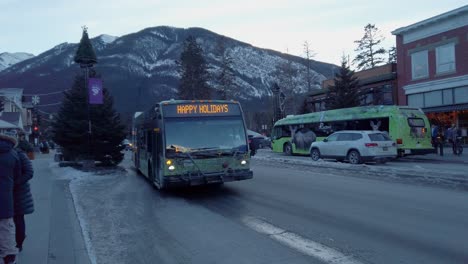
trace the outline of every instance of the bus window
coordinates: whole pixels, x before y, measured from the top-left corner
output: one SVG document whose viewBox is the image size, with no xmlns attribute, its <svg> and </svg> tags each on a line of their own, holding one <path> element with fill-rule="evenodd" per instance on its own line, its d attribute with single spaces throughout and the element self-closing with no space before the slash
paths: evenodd
<svg viewBox="0 0 468 264">
<path fill-rule="evenodd" d="M 148 130 L 146 134 L 147 140 L 146 139 L 147 146 L 147 150 L 148 152 L 152 152 L 152 141 L 153 143 L 152 136 L 152 131 L 150 130 Z"/>
<path fill-rule="evenodd" d="M 424 127 L 425 125 L 425 123 L 423 119 L 421 118 L 408 118 L 408 122 L 409 126 L 414 127 Z"/>
</svg>

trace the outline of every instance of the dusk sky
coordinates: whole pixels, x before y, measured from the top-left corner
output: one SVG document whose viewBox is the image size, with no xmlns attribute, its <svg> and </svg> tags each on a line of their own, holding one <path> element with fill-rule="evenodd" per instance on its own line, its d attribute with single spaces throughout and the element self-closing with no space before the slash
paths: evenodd
<svg viewBox="0 0 468 264">
<path fill-rule="evenodd" d="M 261 47 L 303 56 L 303 41 L 308 41 L 316 55 L 314 59 L 339 65 L 341 56 L 345 54 L 353 58 L 356 45 L 353 41 L 362 38 L 364 26 L 368 23 L 376 24 L 385 38 L 383 47 L 387 48 L 394 45 L 395 39 L 391 31 L 466 5 L 466 0 L 422 1 L 395 0 L 391 1 L 373 1 L 355 0 L 351 1 L 323 0 L 238 0 L 234 1 L 182 0 L 163 1 L 157 0 L 102 0 L 98 1 L 92 0 L 75 1 L 61 0 L 0 0 L 0 24 L 3 25 L 0 37 L 0 52 L 28 52 L 37 55 L 63 42 L 75 43 L 79 42 L 83 25 L 87 26 L 90 37 L 106 34 L 116 36 L 121 36 L 139 31 L 145 28 L 164 25 L 183 28 L 194 27 L 201 27 L 226 36 Z"/>
</svg>

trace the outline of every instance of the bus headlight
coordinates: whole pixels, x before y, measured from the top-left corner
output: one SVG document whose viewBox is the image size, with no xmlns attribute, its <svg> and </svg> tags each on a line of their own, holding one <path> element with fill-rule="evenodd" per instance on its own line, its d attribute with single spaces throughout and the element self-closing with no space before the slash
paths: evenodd
<svg viewBox="0 0 468 264">
<path fill-rule="evenodd" d="M 167 168 L 171 171 L 175 170 L 175 166 L 171 165 Z"/>
<path fill-rule="evenodd" d="M 241 165 L 246 165 L 247 163 L 247 161 L 246 160 L 242 160 L 241 163 Z"/>
</svg>

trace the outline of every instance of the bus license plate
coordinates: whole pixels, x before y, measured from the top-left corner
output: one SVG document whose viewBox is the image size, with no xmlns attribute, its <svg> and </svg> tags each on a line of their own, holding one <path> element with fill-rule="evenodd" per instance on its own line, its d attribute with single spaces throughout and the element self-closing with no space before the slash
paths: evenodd
<svg viewBox="0 0 468 264">
<path fill-rule="evenodd" d="M 388 151 L 388 147 L 383 147 L 383 151 Z"/>
</svg>

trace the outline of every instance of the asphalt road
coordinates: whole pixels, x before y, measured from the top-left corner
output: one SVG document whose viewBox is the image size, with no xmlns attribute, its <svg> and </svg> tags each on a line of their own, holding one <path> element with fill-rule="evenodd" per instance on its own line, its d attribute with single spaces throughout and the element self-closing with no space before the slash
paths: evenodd
<svg viewBox="0 0 468 264">
<path fill-rule="evenodd" d="M 254 160 L 252 166 L 255 178 L 247 181 L 226 184 L 217 188 L 199 188 L 162 192 L 157 191 L 132 169 L 120 174 L 104 176 L 92 176 L 72 182 L 71 188 L 77 211 L 91 246 L 90 255 L 92 263 L 325 263 L 468 263 L 468 211 L 466 191 L 358 177 L 358 171 L 351 171 L 289 166 L 276 162 Z M 130 166 L 128 161 L 123 165 Z"/>
</svg>

